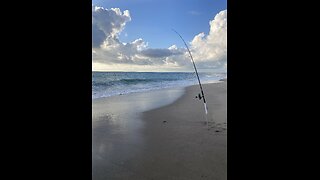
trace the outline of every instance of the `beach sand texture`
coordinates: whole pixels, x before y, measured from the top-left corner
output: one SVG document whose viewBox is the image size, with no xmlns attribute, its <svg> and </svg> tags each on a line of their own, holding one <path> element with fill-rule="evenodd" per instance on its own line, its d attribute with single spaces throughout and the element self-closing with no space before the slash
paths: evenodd
<svg viewBox="0 0 320 180">
<path fill-rule="evenodd" d="M 146 111 L 142 113 L 124 112 L 119 110 L 124 103 L 134 105 L 136 100 L 134 96 L 120 96 L 101 100 L 93 102 L 93 145 L 93 157 L 92 176 L 94 180 L 103 179 L 152 179 L 156 180 L 169 179 L 200 179 L 223 180 L 227 179 L 227 119 L 226 115 L 227 87 L 227 82 L 204 84 L 203 86 L 207 102 L 209 126 L 206 125 L 203 101 L 194 98 L 200 91 L 198 85 L 187 87 L 183 95 L 174 102 L 168 105 L 159 108 Z M 139 95 L 139 99 L 143 98 L 156 98 L 160 99 L 165 98 L 168 93 L 164 94 L 156 94 L 155 97 L 150 97 L 151 93 L 144 93 Z M 112 103 L 117 101 L 117 104 Z"/>
</svg>

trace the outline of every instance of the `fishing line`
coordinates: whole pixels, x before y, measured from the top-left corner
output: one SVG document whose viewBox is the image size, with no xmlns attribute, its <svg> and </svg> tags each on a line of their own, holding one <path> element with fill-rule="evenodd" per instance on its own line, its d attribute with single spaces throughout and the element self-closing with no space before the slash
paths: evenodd
<svg viewBox="0 0 320 180">
<path fill-rule="evenodd" d="M 204 106 L 205 112 L 205 117 L 207 125 L 208 128 L 208 123 L 207 116 L 208 112 L 206 102 L 205 97 L 202 86 L 198 73 L 195 63 L 192 56 L 191 52 L 188 47 L 185 41 L 179 33 L 173 29 L 172 29 L 181 39 L 184 43 L 184 44 L 186 47 L 188 51 L 190 57 L 193 64 L 198 81 L 200 88 L 201 94 L 200 96 L 200 92 L 198 96 L 199 100 L 203 99 Z"/>
</svg>

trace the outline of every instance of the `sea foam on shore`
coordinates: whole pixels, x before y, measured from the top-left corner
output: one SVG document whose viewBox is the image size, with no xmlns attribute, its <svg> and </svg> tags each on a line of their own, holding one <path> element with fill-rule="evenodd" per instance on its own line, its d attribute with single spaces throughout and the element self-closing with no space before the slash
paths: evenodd
<svg viewBox="0 0 320 180">
<path fill-rule="evenodd" d="M 144 92 L 161 89 L 167 88 L 178 87 L 186 87 L 192 85 L 199 84 L 195 73 L 193 72 L 92 72 L 92 99 L 95 99 L 103 97 L 108 97 L 118 95 L 128 94 L 138 92 Z M 226 73 L 199 73 L 200 79 L 202 83 L 212 83 L 219 82 L 219 80 L 226 77 Z"/>
</svg>

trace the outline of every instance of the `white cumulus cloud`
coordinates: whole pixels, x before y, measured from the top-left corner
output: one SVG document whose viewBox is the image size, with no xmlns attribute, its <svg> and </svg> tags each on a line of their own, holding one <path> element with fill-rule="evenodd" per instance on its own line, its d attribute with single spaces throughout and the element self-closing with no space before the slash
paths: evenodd
<svg viewBox="0 0 320 180">
<path fill-rule="evenodd" d="M 92 43 L 93 47 L 99 47 L 106 39 L 107 38 L 114 38 L 118 36 L 125 26 L 127 22 L 131 21 L 131 17 L 129 12 L 130 11 L 126 10 L 122 13 L 120 9 L 118 8 L 105 9 L 102 7 L 92 6 Z"/>
<path fill-rule="evenodd" d="M 149 48 L 147 42 L 140 38 L 130 42 L 120 42 L 119 35 L 123 30 L 127 22 L 131 21 L 130 11 L 126 10 L 122 12 L 119 8 L 106 9 L 101 7 L 92 6 L 92 53 L 93 69 L 104 69 L 109 70 L 113 68 L 119 68 L 113 70 L 124 70 L 134 66 L 135 69 L 146 70 L 171 70 L 175 71 L 192 69 L 192 65 L 186 48 L 173 45 L 167 48 Z M 227 11 L 225 10 L 217 14 L 212 21 L 209 22 L 211 28 L 207 36 L 205 33 L 200 33 L 193 38 L 189 45 L 190 49 L 198 67 L 203 69 L 222 68 L 226 68 L 227 59 L 226 55 L 227 18 Z"/>
<path fill-rule="evenodd" d="M 209 22 L 210 26 L 210 30 L 208 35 L 205 35 L 203 32 L 195 36 L 191 42 L 191 50 L 193 54 L 194 60 L 203 66 L 215 68 L 225 67 L 227 62 L 227 9 L 218 13 L 213 20 Z"/>
</svg>

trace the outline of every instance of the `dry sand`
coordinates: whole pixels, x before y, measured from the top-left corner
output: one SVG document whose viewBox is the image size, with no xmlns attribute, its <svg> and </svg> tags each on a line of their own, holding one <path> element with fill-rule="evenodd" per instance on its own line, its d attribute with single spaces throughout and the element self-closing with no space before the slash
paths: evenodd
<svg viewBox="0 0 320 180">
<path fill-rule="evenodd" d="M 222 180 L 227 179 L 227 143 L 226 90 L 227 82 L 220 82 L 222 83 L 204 84 L 204 90 L 206 97 L 209 114 L 208 113 L 209 126 L 205 125 L 205 120 L 203 103 L 194 97 L 199 93 L 199 86 L 192 86 L 185 89 L 185 93 L 177 100 L 173 103 L 166 106 L 141 113 L 131 114 L 126 116 L 109 113 L 107 115 L 96 117 L 97 109 L 102 107 L 102 104 L 110 104 L 111 100 L 107 100 L 93 103 L 93 119 L 95 119 L 93 126 L 93 179 L 152 179 L 156 180 L 171 179 L 199 179 Z M 122 125 L 113 122 L 120 121 L 127 118 L 126 122 L 135 122 L 133 128 L 128 128 L 129 124 L 123 125 L 126 129 L 118 127 Z M 154 98 L 162 99 L 166 98 L 166 94 L 159 94 Z M 121 97 L 125 100 L 131 98 Z"/>
</svg>

